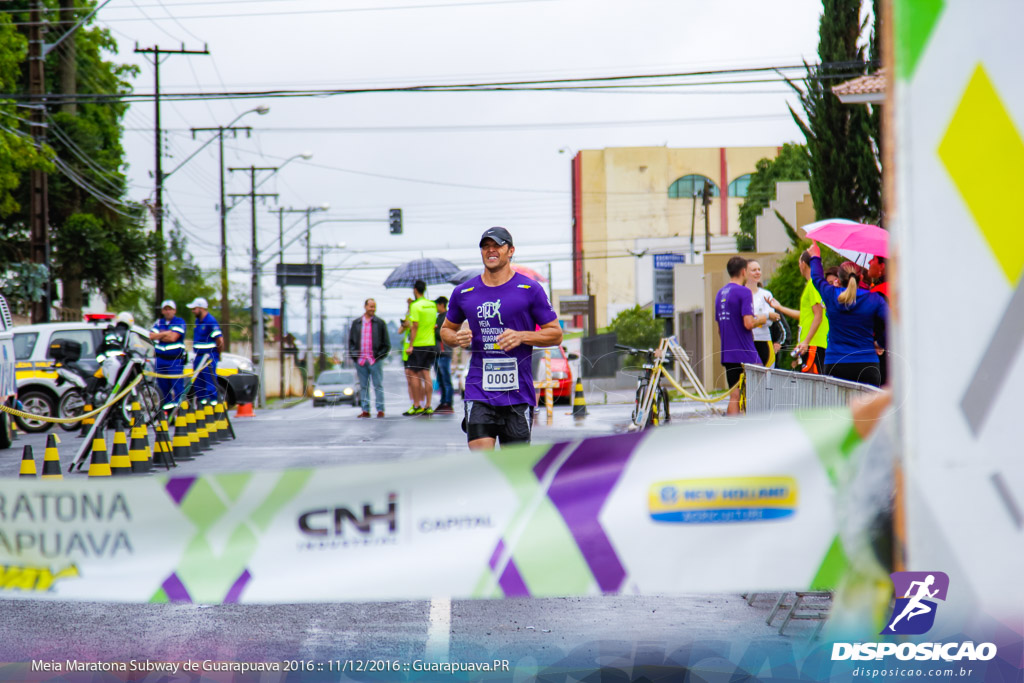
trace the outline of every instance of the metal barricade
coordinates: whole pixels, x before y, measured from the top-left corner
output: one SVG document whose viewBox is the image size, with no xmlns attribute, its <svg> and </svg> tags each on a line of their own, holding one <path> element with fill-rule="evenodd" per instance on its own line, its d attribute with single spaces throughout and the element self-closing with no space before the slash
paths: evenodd
<svg viewBox="0 0 1024 683">
<path fill-rule="evenodd" d="M 776 369 L 750 364 L 744 364 L 746 410 L 748 414 L 762 413 L 789 412 L 799 409 L 846 406 L 854 396 L 872 393 L 879 391 L 876 387 L 826 376 Z"/>
</svg>

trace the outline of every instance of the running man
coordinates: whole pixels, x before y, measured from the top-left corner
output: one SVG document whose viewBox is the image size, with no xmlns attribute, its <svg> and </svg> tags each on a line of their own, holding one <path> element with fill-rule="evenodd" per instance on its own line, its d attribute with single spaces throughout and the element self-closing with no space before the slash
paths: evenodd
<svg viewBox="0 0 1024 683">
<path fill-rule="evenodd" d="M 510 265 L 515 249 L 511 235 L 504 227 L 493 227 L 483 233 L 480 242 L 484 273 L 454 289 L 440 334 L 445 345 L 470 349 L 472 353 L 465 387 L 463 427 L 471 450 L 493 449 L 496 444 L 529 443 L 536 399 L 532 373 L 532 351 L 534 346 L 545 347 L 559 345 L 562 340 L 562 332 L 555 313 L 544 291 L 537 282 L 513 270 Z M 468 329 L 459 329 L 464 320 L 469 322 Z"/>
<path fill-rule="evenodd" d="M 940 591 L 937 587 L 934 591 L 927 590 L 935 583 L 935 575 L 929 574 L 924 581 L 915 581 L 910 583 L 907 590 L 907 596 L 909 599 L 904 609 L 892 622 L 887 629 L 894 632 L 894 626 L 905 616 L 908 621 L 915 616 L 928 613 L 932 608 L 926 604 L 922 603 L 922 599 L 933 597 Z M 918 588 L 916 594 L 914 594 L 916 585 Z"/>
</svg>

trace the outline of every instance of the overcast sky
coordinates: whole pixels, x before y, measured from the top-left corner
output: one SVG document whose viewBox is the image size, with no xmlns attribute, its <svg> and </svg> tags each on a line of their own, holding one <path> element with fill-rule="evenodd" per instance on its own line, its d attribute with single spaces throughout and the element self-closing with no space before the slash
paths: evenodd
<svg viewBox="0 0 1024 683">
<path fill-rule="evenodd" d="M 785 109 L 790 97 L 781 83 L 648 89 L 627 88 L 609 92 L 486 92 L 355 94 L 315 98 L 164 102 L 161 115 L 167 141 L 166 173 L 192 153 L 210 134 L 193 141 L 189 128 L 226 125 L 238 115 L 263 103 L 272 109 L 268 115 L 247 114 L 236 124 L 253 126 L 253 137 L 227 141 L 225 166 L 272 166 L 307 150 L 315 155 L 310 161 L 294 160 L 258 190 L 281 195 L 258 205 L 260 249 L 276 250 L 278 224 L 270 208 L 331 205 L 319 218 L 372 218 L 379 222 L 325 224 L 314 228 L 313 245 L 347 245 L 325 254 L 328 329 L 341 326 L 372 295 L 386 320 L 403 315 L 407 290 L 384 290 L 382 282 L 394 266 L 421 255 L 441 256 L 467 267 L 479 267 L 478 236 L 490 225 L 505 225 L 516 238 L 518 260 L 544 273 L 551 262 L 555 288 L 570 287 L 571 221 L 570 158 L 577 150 L 624 146 L 684 147 L 774 145 L 801 138 Z M 700 70 L 788 65 L 815 60 L 821 0 L 731 1 L 629 0 L 112 0 L 97 17 L 119 40 L 120 61 L 140 64 L 135 92 L 153 92 L 153 67 L 134 47 L 209 48 L 210 56 L 170 56 L 160 66 L 163 93 L 389 86 L 691 72 Z M 171 217 L 181 225 L 200 264 L 214 276 L 219 265 L 217 145 L 210 145 L 167 179 L 165 197 Z M 152 103 L 132 104 L 125 121 L 132 200 L 151 198 L 154 145 Z M 229 213 L 229 255 L 233 291 L 249 291 L 250 206 L 247 201 Z M 389 236 L 385 219 L 390 206 L 404 209 L 405 235 Z M 264 306 L 278 306 L 271 267 L 263 275 Z M 248 174 L 231 173 L 227 192 L 248 192 Z M 304 246 L 298 242 L 286 251 L 287 262 L 304 262 Z M 289 293 L 290 311 L 305 312 L 300 289 Z M 289 317 L 289 331 L 304 331 L 304 317 Z M 434 286 L 428 295 L 450 294 L 451 286 Z"/>
</svg>

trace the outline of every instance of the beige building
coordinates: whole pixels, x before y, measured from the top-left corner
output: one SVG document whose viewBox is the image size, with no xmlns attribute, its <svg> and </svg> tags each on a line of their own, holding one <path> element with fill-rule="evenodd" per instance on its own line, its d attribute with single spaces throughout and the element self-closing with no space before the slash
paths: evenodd
<svg viewBox="0 0 1024 683">
<path fill-rule="evenodd" d="M 758 160 L 777 156 L 778 147 L 712 148 L 672 149 L 663 146 L 579 151 L 573 162 L 573 292 L 596 295 L 597 327 L 606 327 L 618 312 L 638 304 L 650 304 L 653 294 L 653 255 L 659 253 L 685 254 L 687 262 L 700 262 L 708 241 L 713 252 L 735 251 L 734 236 L 739 228 L 738 212 Z M 700 194 L 705 184 L 710 184 L 711 200 L 706 212 Z"/>
</svg>

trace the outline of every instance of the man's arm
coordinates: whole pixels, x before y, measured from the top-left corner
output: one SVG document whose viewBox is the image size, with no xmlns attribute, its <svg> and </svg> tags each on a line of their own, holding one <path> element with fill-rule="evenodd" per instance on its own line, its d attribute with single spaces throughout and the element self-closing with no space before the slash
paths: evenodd
<svg viewBox="0 0 1024 683">
<path fill-rule="evenodd" d="M 222 352 L 224 347 L 224 340 L 222 335 L 218 335 L 214 340 L 218 354 Z"/>
<path fill-rule="evenodd" d="M 440 331 L 442 341 L 448 346 L 453 347 L 470 348 L 472 341 L 472 333 L 470 329 L 461 329 L 461 325 L 453 322 L 446 318 Z"/>
<path fill-rule="evenodd" d="M 744 326 L 748 331 L 767 323 L 767 315 L 743 315 L 743 322 Z"/>
<path fill-rule="evenodd" d="M 546 347 L 559 345 L 564 337 L 561 327 L 556 319 L 542 325 L 540 329 L 535 331 L 525 331 L 506 329 L 497 339 L 500 348 L 504 351 L 509 351 L 523 344 L 539 347 Z"/>
<path fill-rule="evenodd" d="M 773 298 L 772 298 L 769 304 L 777 311 L 795 319 L 799 319 L 799 311 L 786 307 Z"/>
<path fill-rule="evenodd" d="M 809 343 L 819 329 L 824 316 L 823 304 L 816 303 L 812 305 L 813 318 L 808 331 L 803 340 L 801 340 L 798 347 L 801 353 L 805 352 L 809 347 Z"/>
</svg>

